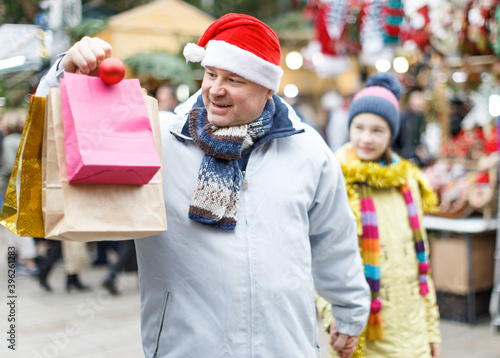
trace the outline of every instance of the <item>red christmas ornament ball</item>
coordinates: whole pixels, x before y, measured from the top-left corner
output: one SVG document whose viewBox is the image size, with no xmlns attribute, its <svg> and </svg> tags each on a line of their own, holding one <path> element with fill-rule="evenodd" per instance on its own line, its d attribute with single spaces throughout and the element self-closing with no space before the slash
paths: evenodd
<svg viewBox="0 0 500 358">
<path fill-rule="evenodd" d="M 110 58 L 106 59 L 100 63 L 98 70 L 99 76 L 102 80 L 104 82 L 109 85 L 113 85 L 118 83 L 124 78 L 125 74 L 125 67 L 122 61 L 116 58 Z"/>
</svg>

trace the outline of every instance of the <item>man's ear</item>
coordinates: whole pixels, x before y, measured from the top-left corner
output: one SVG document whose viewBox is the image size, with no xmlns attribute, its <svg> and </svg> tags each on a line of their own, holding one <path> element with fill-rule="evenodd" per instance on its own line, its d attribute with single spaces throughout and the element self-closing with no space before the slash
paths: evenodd
<svg viewBox="0 0 500 358">
<path fill-rule="evenodd" d="M 267 94 L 266 96 L 267 100 L 270 100 L 272 97 L 274 93 L 274 91 L 270 89 L 269 89 Z"/>
</svg>

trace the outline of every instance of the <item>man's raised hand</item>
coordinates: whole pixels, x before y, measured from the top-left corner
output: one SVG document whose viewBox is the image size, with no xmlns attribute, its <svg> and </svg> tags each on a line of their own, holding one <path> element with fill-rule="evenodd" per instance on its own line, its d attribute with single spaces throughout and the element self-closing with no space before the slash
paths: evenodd
<svg viewBox="0 0 500 358">
<path fill-rule="evenodd" d="M 67 72 L 79 72 L 83 74 L 97 75 L 97 69 L 100 62 L 109 57 L 111 57 L 112 51 L 111 45 L 104 41 L 98 38 L 92 38 L 86 36 L 76 43 L 70 48 L 62 59 L 61 64 Z"/>
</svg>

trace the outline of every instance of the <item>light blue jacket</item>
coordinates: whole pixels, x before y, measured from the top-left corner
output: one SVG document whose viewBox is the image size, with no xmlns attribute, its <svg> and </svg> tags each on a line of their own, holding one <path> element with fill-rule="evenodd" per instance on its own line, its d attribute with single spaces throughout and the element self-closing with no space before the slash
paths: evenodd
<svg viewBox="0 0 500 358">
<path fill-rule="evenodd" d="M 168 231 L 158 236 L 136 240 L 139 270 L 143 348 L 146 357 L 192 358 L 211 357 L 308 358 L 319 357 L 315 308 L 315 290 L 332 303 L 332 311 L 336 319 L 338 331 L 350 335 L 359 335 L 365 326 L 368 315 L 370 295 L 361 264 L 356 231 L 356 222 L 349 206 L 341 169 L 330 150 L 317 132 L 300 121 L 291 108 L 276 96 L 278 114 L 271 132 L 239 163 L 245 172 L 247 188 L 241 190 L 236 229 L 232 231 L 214 229 L 188 219 L 188 209 L 198 176 L 198 171 L 204 154 L 192 141 L 184 127 L 188 113 L 198 98 L 199 92 L 177 109 L 177 119 L 161 122 L 163 155 L 164 187 Z M 50 73 L 43 85 L 58 83 Z M 39 95 L 47 94 L 42 86 Z"/>
</svg>

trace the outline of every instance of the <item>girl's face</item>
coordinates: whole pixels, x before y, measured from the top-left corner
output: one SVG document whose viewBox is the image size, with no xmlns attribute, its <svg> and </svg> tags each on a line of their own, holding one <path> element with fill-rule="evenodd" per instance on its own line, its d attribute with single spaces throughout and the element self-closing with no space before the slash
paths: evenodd
<svg viewBox="0 0 500 358">
<path fill-rule="evenodd" d="M 351 123 L 350 130 L 350 141 L 354 148 L 356 154 L 359 159 L 363 161 L 380 161 L 389 146 L 391 138 L 391 131 L 387 122 L 381 117 L 375 114 L 369 113 L 362 113 L 354 117 Z"/>
</svg>

